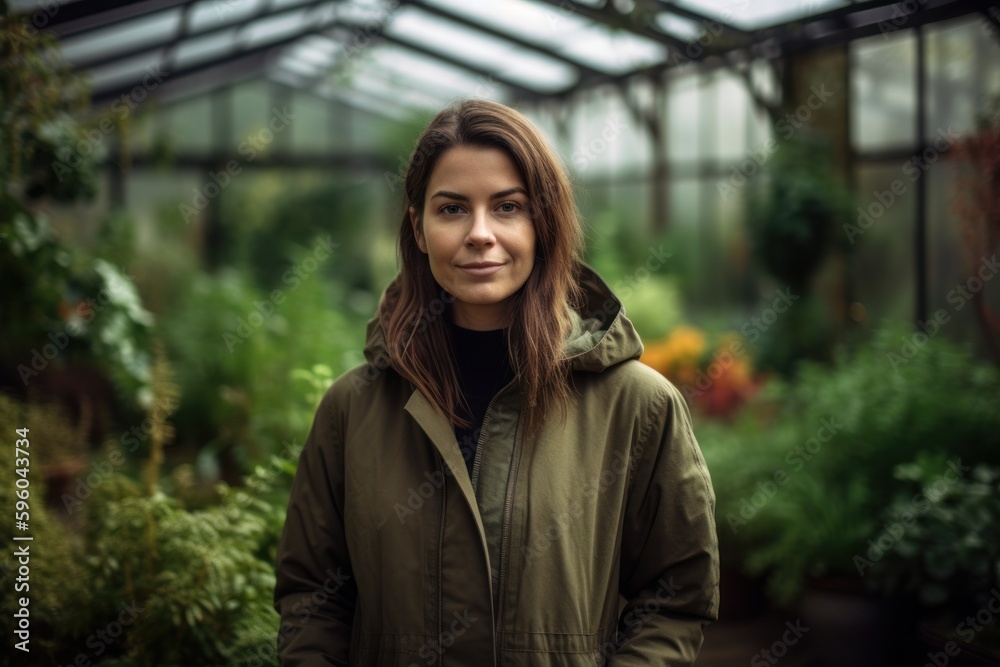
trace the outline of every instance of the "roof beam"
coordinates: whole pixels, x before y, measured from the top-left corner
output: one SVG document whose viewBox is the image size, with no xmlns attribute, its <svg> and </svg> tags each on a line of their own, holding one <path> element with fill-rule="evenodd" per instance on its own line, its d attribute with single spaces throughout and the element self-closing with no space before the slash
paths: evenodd
<svg viewBox="0 0 1000 667">
<path fill-rule="evenodd" d="M 662 11 L 670 13 L 686 19 L 692 20 L 702 24 L 713 23 L 720 25 L 727 31 L 744 39 L 750 39 L 751 33 L 737 27 L 730 23 L 712 17 L 704 13 L 663 0 L 656 0 L 656 4 Z"/>
<path fill-rule="evenodd" d="M 474 20 L 469 19 L 428 4 L 423 0 L 401 0 L 402 4 L 415 7 L 425 12 L 516 45 L 536 52 L 574 67 L 580 72 L 580 76 L 594 82 L 614 80 L 614 76 L 605 72 L 600 71 L 545 46 L 525 40 L 512 33 L 502 31 Z"/>
<path fill-rule="evenodd" d="M 323 32 L 338 23 L 335 19 L 308 27 L 284 38 L 243 51 L 238 51 L 219 58 L 215 58 L 171 72 L 166 72 L 170 82 L 205 71 L 215 67 L 255 57 L 265 56 L 274 51 L 290 45 L 304 37 Z M 133 83 L 109 89 L 94 91 L 92 97 L 95 104 L 113 99 L 128 93 L 137 84 Z"/>
<path fill-rule="evenodd" d="M 220 59 L 182 70 L 166 73 L 170 76 L 156 90 L 159 95 L 168 95 L 177 90 L 183 90 L 202 85 L 208 85 L 217 78 L 227 80 L 262 72 L 268 63 L 271 47 L 268 46 Z M 137 85 L 142 85 L 135 82 L 131 82 L 93 91 L 91 98 L 91 106 L 95 107 L 107 104 L 124 97 L 128 98 Z"/>
<path fill-rule="evenodd" d="M 654 30 L 646 26 L 638 25 L 627 15 L 620 14 L 607 8 L 597 9 L 579 4 L 570 0 L 536 0 L 541 3 L 553 6 L 564 12 L 576 13 L 597 23 L 623 29 L 669 47 L 678 48 L 683 45 L 683 41 L 670 36 L 662 32 Z"/>
<path fill-rule="evenodd" d="M 145 17 L 168 11 L 187 4 L 193 4 L 194 0 L 147 0 L 143 2 L 120 0 L 95 1 L 91 0 L 80 0 L 60 5 L 59 9 L 47 22 L 44 29 L 53 31 L 61 38 L 114 25 L 140 17 Z"/>
<path fill-rule="evenodd" d="M 195 33 L 187 34 L 187 40 L 191 40 L 218 34 L 235 29 L 241 29 L 253 21 L 261 18 L 266 15 L 270 18 L 275 17 L 279 18 L 299 11 L 311 9 L 321 4 L 323 0 L 311 0 L 313 1 L 270 13 L 260 10 L 246 19 L 231 22 Z M 104 66 L 108 64 L 136 57 L 171 45 L 174 40 L 170 37 L 156 42 L 146 43 L 124 51 L 77 63 L 74 69 L 92 69 Z"/>
<path fill-rule="evenodd" d="M 200 73 L 213 68 L 255 57 L 262 57 L 288 46 L 308 36 L 322 33 L 334 27 L 342 27 L 350 30 L 354 28 L 365 29 L 365 26 L 334 19 L 302 29 L 281 39 L 246 50 L 186 67 L 176 71 L 166 73 L 170 82 Z M 530 98 L 544 97 L 544 93 L 499 76 L 488 70 L 470 65 L 460 60 L 399 38 L 387 35 L 379 28 L 372 38 L 380 38 L 403 47 L 446 62 L 450 64 L 488 78 L 509 87 Z M 136 84 L 132 83 L 103 90 L 95 90 L 91 97 L 95 105 L 107 102 L 129 93 Z M 367 29 L 371 35 L 370 25 Z"/>
<path fill-rule="evenodd" d="M 506 86 L 531 99 L 545 98 L 549 94 L 536 90 L 501 76 L 490 70 L 469 64 L 455 57 L 441 53 L 395 36 L 380 32 L 380 38 L 386 41 L 411 50 L 471 72 L 477 75 L 491 79 Z"/>
<path fill-rule="evenodd" d="M 887 14 L 877 16 L 860 25 L 852 25 L 850 17 L 882 8 L 891 11 L 894 3 L 883 0 L 864 0 L 833 10 L 812 16 L 800 18 L 754 32 L 752 41 L 742 48 L 728 49 L 720 65 L 733 68 L 729 55 L 745 49 L 751 57 L 767 42 L 776 41 L 783 55 L 795 54 L 878 34 L 883 30 L 878 22 L 887 20 Z M 906 22 L 899 26 L 900 30 L 953 18 L 978 11 L 980 3 L 957 0 L 937 0 L 938 5 L 925 8 L 906 16 Z M 699 58 L 669 59 L 663 62 L 645 66 L 622 75 L 624 79 L 647 76 L 653 76 L 683 64 L 704 60 L 710 53 Z M 836 21 L 844 28 L 820 37 L 801 37 L 802 26 L 822 21 Z M 587 87 L 586 82 L 568 87 L 552 96 L 564 99 Z M 558 0 L 537 0 L 555 5 Z"/>
</svg>

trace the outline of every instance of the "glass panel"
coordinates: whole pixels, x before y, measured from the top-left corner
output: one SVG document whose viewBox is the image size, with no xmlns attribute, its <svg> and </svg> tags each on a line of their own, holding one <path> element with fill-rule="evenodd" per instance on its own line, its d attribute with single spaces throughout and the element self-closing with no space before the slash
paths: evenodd
<svg viewBox="0 0 1000 667">
<path fill-rule="evenodd" d="M 1000 93 L 1000 67 L 995 66 L 1000 60 L 1000 42 L 990 34 L 985 19 L 964 17 L 950 22 L 928 26 L 926 36 L 927 76 L 927 119 L 926 136 L 929 141 L 937 138 L 942 131 L 963 133 L 975 127 L 976 117 L 987 105 L 990 98 Z"/>
<path fill-rule="evenodd" d="M 667 92 L 667 120 L 668 124 L 667 139 L 668 156 L 671 161 L 692 160 L 699 156 L 698 134 L 702 115 L 699 102 L 699 75 L 688 75 L 670 83 Z"/>
<path fill-rule="evenodd" d="M 303 29 L 308 25 L 315 26 L 317 22 L 310 12 L 305 10 L 291 12 L 274 17 L 268 17 L 254 22 L 242 29 L 240 37 L 242 48 L 249 48 L 279 40 Z"/>
<path fill-rule="evenodd" d="M 502 12 L 489 3 L 475 3 L 462 0 L 426 0 L 431 4 L 453 13 L 505 32 L 510 32 L 527 41 L 540 44 L 599 70 L 616 73 L 629 70 L 661 60 L 665 55 L 663 47 L 652 40 L 622 31 L 615 31 L 580 16 L 567 6 L 550 7 L 540 3 L 521 0 L 505 0 Z"/>
<path fill-rule="evenodd" d="M 801 18 L 839 7 L 846 6 L 851 3 L 844 0 L 809 0 L 805 2 L 790 2 L 786 0 L 755 0 L 751 2 L 741 2 L 737 0 L 677 0 L 677 4 L 702 13 L 713 19 L 728 22 L 737 27 L 744 29 L 756 29 Z"/>
<path fill-rule="evenodd" d="M 292 151 L 306 153 L 327 152 L 332 148 L 331 127 L 331 121 L 329 113 L 330 103 L 323 100 L 307 92 L 301 91 L 294 95 L 292 108 L 295 117 L 290 127 L 291 131 L 291 143 Z"/>
<path fill-rule="evenodd" d="M 669 188 L 669 206 L 670 210 L 669 227 L 695 227 L 699 224 L 700 201 L 700 193 L 699 182 L 691 177 L 681 179 L 672 179 Z"/>
<path fill-rule="evenodd" d="M 431 88 L 449 96 L 460 96 L 465 95 L 495 99 L 501 86 L 483 77 L 472 74 L 465 70 L 403 48 L 387 44 L 380 44 L 371 52 L 371 67 L 385 74 L 390 78 L 411 82 L 412 86 Z"/>
<path fill-rule="evenodd" d="M 322 84 L 316 88 L 317 94 L 338 102 L 349 108 L 351 118 L 355 117 L 356 111 L 398 121 L 404 120 L 408 115 L 406 110 L 391 105 L 387 106 L 383 101 L 372 98 L 362 93 L 341 87 L 334 84 Z M 347 141 L 349 145 L 354 145 L 351 141 Z"/>
<path fill-rule="evenodd" d="M 700 23 L 690 19 L 666 12 L 662 12 L 656 15 L 655 20 L 657 27 L 662 31 L 678 39 L 688 42 L 696 40 L 702 33 L 704 29 Z"/>
<path fill-rule="evenodd" d="M 167 115 L 168 121 L 168 139 L 172 147 L 179 152 L 187 152 L 201 154 L 207 154 L 216 146 L 211 135 L 212 121 L 212 114 L 211 97 L 203 96 L 179 104 L 171 108 Z"/>
<path fill-rule="evenodd" d="M 915 73 L 916 43 L 912 29 L 886 36 L 880 36 L 856 41 L 851 44 L 852 65 L 850 69 L 851 83 L 851 142 L 857 149 L 868 150 L 902 145 L 909 147 L 915 141 L 916 103 L 916 88 Z"/>
<path fill-rule="evenodd" d="M 179 68 L 187 67 L 199 62 L 210 61 L 219 56 L 225 55 L 233 48 L 237 34 L 235 29 L 231 29 L 219 33 L 185 40 L 178 45 L 174 55 L 174 67 Z"/>
<path fill-rule="evenodd" d="M 650 164 L 650 144 L 644 129 L 636 126 L 632 115 L 616 90 L 607 91 L 594 90 L 587 99 L 578 99 L 573 112 L 573 127 L 569 165 L 572 170 L 584 177 L 606 174 L 635 173 L 638 167 Z"/>
<path fill-rule="evenodd" d="M 148 44 L 160 42 L 174 34 L 178 27 L 181 14 L 180 10 L 173 10 L 146 17 L 140 17 L 104 29 L 98 28 L 79 37 L 60 40 L 61 53 L 68 63 L 74 64 L 83 61 L 125 52 L 134 48 Z"/>
<path fill-rule="evenodd" d="M 852 215 L 851 237 L 854 273 L 851 278 L 855 300 L 864 306 L 867 315 L 865 325 L 877 326 L 881 318 L 892 318 L 907 321 L 913 321 L 915 304 L 913 237 L 916 191 L 913 181 L 897 164 L 863 164 L 857 168 L 856 179 L 859 205 Z"/>
<path fill-rule="evenodd" d="M 482 70 L 494 72 L 499 76 L 517 81 L 529 88 L 540 90 L 556 90 L 567 86 L 576 80 L 576 71 L 573 67 L 539 54 L 533 54 L 520 47 L 432 16 L 424 12 L 408 7 L 396 14 L 385 33 L 464 62 Z"/>
<path fill-rule="evenodd" d="M 158 73 L 163 71 L 159 66 L 161 62 L 161 52 L 156 51 L 126 60 L 113 62 L 106 66 L 89 70 L 93 91 L 98 92 L 104 89 L 120 86 L 137 86 L 142 90 L 150 91 L 158 85 L 153 79 L 149 79 L 150 87 L 145 89 L 142 84 L 143 77 L 150 73 Z M 146 97 L 145 92 L 138 92 L 133 98 L 137 102 L 142 102 Z M 159 77 L 162 82 L 166 77 Z"/>
<path fill-rule="evenodd" d="M 341 48 L 337 43 L 327 38 L 311 36 L 297 42 L 293 51 L 296 58 L 314 65 L 325 68 L 331 66 L 335 60 Z"/>
<path fill-rule="evenodd" d="M 745 157 L 747 149 L 748 116 L 751 112 L 752 104 L 743 81 L 732 74 L 720 70 L 714 76 L 712 82 L 715 113 L 714 131 L 710 133 L 714 140 L 712 156 L 724 160 L 732 160 Z"/>
<path fill-rule="evenodd" d="M 231 92 L 232 126 L 233 136 L 229 138 L 229 143 L 237 144 L 261 129 L 267 121 L 272 105 L 270 86 L 266 81 L 259 79 L 252 82 L 235 87 Z"/>
<path fill-rule="evenodd" d="M 195 33 L 225 25 L 235 24 L 248 19 L 257 11 L 264 0 L 203 0 L 193 5 L 189 19 L 190 31 Z"/>
<path fill-rule="evenodd" d="M 984 357 L 988 353 L 971 298 L 972 290 L 980 284 L 976 281 L 969 282 L 978 270 L 989 263 L 992 253 L 968 248 L 963 239 L 964 221 L 957 215 L 952 203 L 959 180 L 968 176 L 955 162 L 943 161 L 931 166 L 925 176 L 928 180 L 928 313 L 932 316 L 939 309 L 945 310 L 949 317 L 946 327 L 949 338 L 972 343 Z M 988 303 L 994 311 L 1000 311 L 1000 282 L 994 277 L 981 287 Z"/>
<path fill-rule="evenodd" d="M 433 89 L 421 88 L 412 88 L 386 80 L 380 76 L 374 76 L 368 72 L 364 72 L 354 78 L 345 86 L 380 100 L 389 105 L 395 104 L 432 110 L 438 110 L 447 103 L 447 99 L 435 96 Z"/>
</svg>

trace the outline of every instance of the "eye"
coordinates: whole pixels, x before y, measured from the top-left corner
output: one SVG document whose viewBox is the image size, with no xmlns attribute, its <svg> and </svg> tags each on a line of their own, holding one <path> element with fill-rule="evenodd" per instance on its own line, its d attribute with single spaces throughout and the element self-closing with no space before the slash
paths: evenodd
<svg viewBox="0 0 1000 667">
<path fill-rule="evenodd" d="M 460 206 L 456 204 L 446 204 L 439 209 L 440 212 L 447 215 L 454 215 L 458 214 L 461 210 Z"/>
<path fill-rule="evenodd" d="M 504 213 L 513 213 L 517 211 L 521 208 L 517 202 L 511 201 L 504 201 L 499 206 Z M 510 208 L 503 208 L 508 207 Z"/>
</svg>

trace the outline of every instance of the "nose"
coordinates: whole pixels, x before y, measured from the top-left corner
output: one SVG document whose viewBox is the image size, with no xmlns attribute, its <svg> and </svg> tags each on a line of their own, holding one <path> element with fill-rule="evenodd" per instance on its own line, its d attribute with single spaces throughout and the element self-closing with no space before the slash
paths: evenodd
<svg viewBox="0 0 1000 667">
<path fill-rule="evenodd" d="M 472 224 L 466 238 L 466 244 L 476 247 L 480 247 L 493 245 L 496 240 L 492 229 L 488 211 L 481 207 L 477 207 L 474 211 L 472 217 Z"/>
</svg>

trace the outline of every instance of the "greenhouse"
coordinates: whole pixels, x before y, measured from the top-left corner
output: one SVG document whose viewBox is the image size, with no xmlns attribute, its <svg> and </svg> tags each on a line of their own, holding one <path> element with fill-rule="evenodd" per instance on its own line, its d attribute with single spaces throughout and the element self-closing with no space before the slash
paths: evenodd
<svg viewBox="0 0 1000 667">
<path fill-rule="evenodd" d="M 3 664 L 120 667 L 347 665 L 781 665 L 791 666 L 1000 665 L 1000 278 L 1000 5 L 969 0 L 496 0 L 0 0 L 0 421 L 10 454 L 3 477 L 9 544 L 0 562 L 10 646 Z"/>
</svg>

